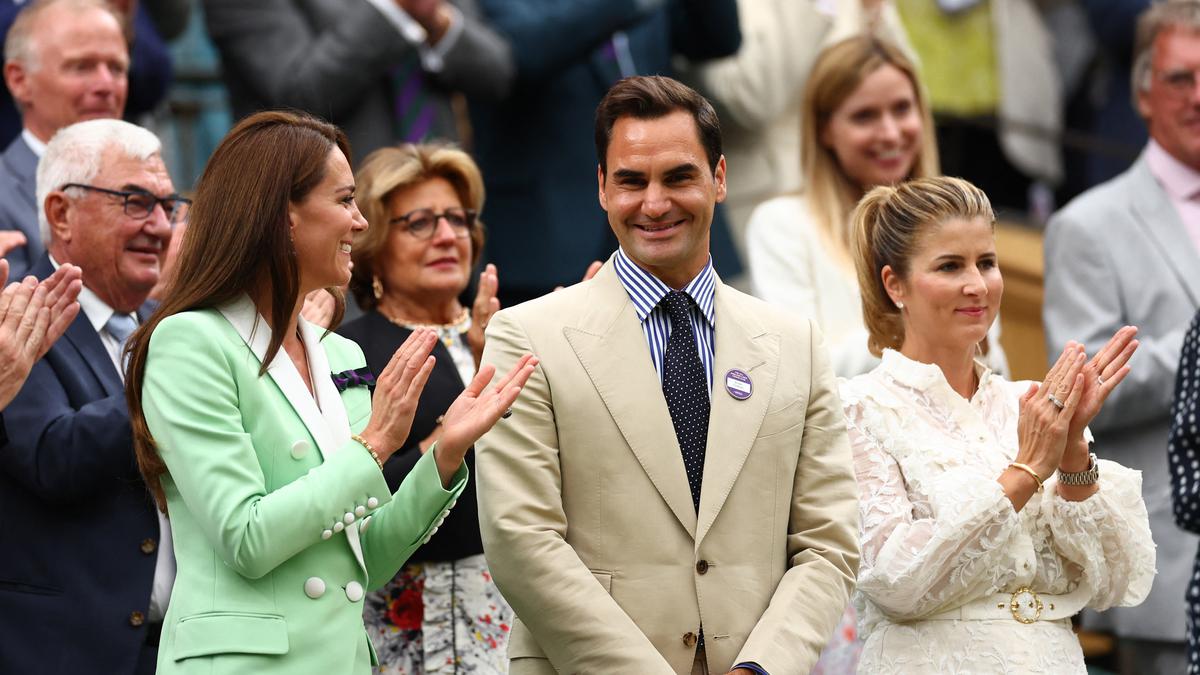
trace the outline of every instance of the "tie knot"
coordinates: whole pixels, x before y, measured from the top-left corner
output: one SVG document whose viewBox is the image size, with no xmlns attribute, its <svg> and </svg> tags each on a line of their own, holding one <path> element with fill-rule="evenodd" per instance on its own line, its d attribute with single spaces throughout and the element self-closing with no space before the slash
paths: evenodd
<svg viewBox="0 0 1200 675">
<path fill-rule="evenodd" d="M 122 344 L 124 344 L 129 336 L 137 327 L 137 323 L 132 316 L 128 314 L 114 313 L 105 324 L 105 330 Z"/>
<path fill-rule="evenodd" d="M 672 319 L 677 319 L 681 317 L 687 317 L 692 304 L 690 297 L 685 292 L 672 290 L 661 300 Z"/>
</svg>

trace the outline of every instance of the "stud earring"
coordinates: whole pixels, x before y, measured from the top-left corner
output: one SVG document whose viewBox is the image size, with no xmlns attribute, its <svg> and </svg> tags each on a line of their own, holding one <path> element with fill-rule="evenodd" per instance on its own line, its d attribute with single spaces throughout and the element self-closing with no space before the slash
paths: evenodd
<svg viewBox="0 0 1200 675">
<path fill-rule="evenodd" d="M 903 310 L 904 306 L 903 302 L 897 301 L 894 303 L 898 309 Z"/>
<path fill-rule="evenodd" d="M 384 291 L 383 286 L 379 277 L 376 275 L 373 276 L 372 287 L 373 294 L 375 299 L 378 300 L 382 298 Z"/>
</svg>

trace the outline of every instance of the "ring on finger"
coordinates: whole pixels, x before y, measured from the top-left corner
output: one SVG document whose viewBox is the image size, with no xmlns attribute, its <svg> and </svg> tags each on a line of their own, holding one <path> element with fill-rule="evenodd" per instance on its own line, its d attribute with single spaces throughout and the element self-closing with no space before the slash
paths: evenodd
<svg viewBox="0 0 1200 675">
<path fill-rule="evenodd" d="M 1102 386 L 1103 385 L 1105 381 L 1102 375 L 1097 375 L 1097 380 L 1098 384 Z"/>
<path fill-rule="evenodd" d="M 1059 410 L 1063 410 L 1065 406 L 1064 402 L 1059 399 L 1054 393 L 1050 393 L 1046 396 L 1052 404 Z"/>
</svg>

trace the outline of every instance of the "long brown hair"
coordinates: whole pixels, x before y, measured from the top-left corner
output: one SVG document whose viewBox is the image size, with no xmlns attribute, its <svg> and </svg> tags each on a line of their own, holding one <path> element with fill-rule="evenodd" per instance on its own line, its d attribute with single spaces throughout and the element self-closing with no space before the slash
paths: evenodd
<svg viewBox="0 0 1200 675">
<path fill-rule="evenodd" d="M 907 179 L 929 177 L 940 173 L 932 115 L 914 65 L 897 46 L 873 35 L 859 35 L 837 42 L 821 52 L 808 79 L 803 97 L 801 129 L 801 157 L 804 192 L 808 208 L 824 240 L 834 248 L 837 259 L 848 263 L 851 259 L 852 233 L 849 216 L 864 192 L 844 171 L 832 149 L 821 142 L 822 132 L 836 111 L 859 87 L 867 77 L 885 65 L 891 65 L 906 75 L 912 86 L 923 129 L 922 144 Z"/>
<path fill-rule="evenodd" d="M 288 205 L 300 202 L 323 180 L 329 155 L 336 146 L 350 159 L 348 140 L 334 125 L 300 112 L 269 111 L 254 114 L 240 121 L 214 151 L 197 185 L 187 229 L 176 264 L 177 269 L 155 314 L 138 328 L 128 342 L 129 361 L 125 388 L 138 465 L 145 481 L 163 510 L 167 507 L 159 478 L 167 469 L 157 451 L 142 410 L 142 388 L 150 337 L 161 320 L 182 312 L 219 306 L 246 294 L 269 303 L 270 315 L 265 317 L 273 330 L 259 373 L 261 377 L 281 347 L 285 331 L 299 296 L 299 270 L 288 221 Z M 343 310 L 339 303 L 337 320 Z"/>
</svg>

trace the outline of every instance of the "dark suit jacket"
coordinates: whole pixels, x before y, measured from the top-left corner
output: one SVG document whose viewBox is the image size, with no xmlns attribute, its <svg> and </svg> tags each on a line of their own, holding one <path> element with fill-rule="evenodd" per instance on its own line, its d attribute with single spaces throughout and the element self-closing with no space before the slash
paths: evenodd
<svg viewBox="0 0 1200 675">
<path fill-rule="evenodd" d="M 134 673 L 147 627 L 130 616 L 134 612 L 147 614 L 154 574 L 159 526 L 153 502 L 136 469 L 122 381 L 95 331 L 82 311 L 63 336 L 35 366 L 25 386 L 3 414 L 10 441 L 0 454 L 0 562 L 0 673 Z M 44 279 L 53 269 L 44 255 L 32 272 Z"/>
<path fill-rule="evenodd" d="M 384 473 L 390 489 L 394 492 L 422 456 L 418 443 L 434 431 L 437 418 L 443 414 L 465 388 L 448 350 L 439 341 L 434 350 L 435 365 L 420 398 L 411 431 L 400 450 L 391 456 L 385 464 Z M 409 563 L 429 561 L 449 561 L 483 553 L 478 517 L 477 501 L 474 481 L 469 481 L 459 498 L 457 507 L 450 512 L 436 534 L 409 559 Z M 359 344 L 373 373 L 379 375 L 397 350 L 413 331 L 394 324 L 375 310 L 342 326 L 337 332 Z M 470 471 L 474 472 L 474 451 L 467 453 L 466 462 Z"/>
<path fill-rule="evenodd" d="M 1194 468 L 1194 462 L 1200 459 L 1200 429 L 1197 425 L 1196 416 L 1200 407 L 1200 313 L 1196 313 L 1184 338 L 1171 409 L 1168 443 L 1168 456 L 1174 519 L 1179 527 L 1195 534 L 1200 534 L 1200 470 Z M 1193 572 L 1185 595 L 1178 589 L 1174 589 L 1187 599 L 1187 639 L 1189 665 L 1200 664 L 1200 645 L 1197 641 L 1200 624 L 1200 553 L 1193 564 Z"/>
<path fill-rule="evenodd" d="M 6 257 L 10 265 L 9 280 L 18 279 L 28 273 L 35 262 L 45 255 L 45 249 L 41 240 L 36 201 L 36 170 L 39 159 L 19 134 L 0 155 L 0 230 L 18 230 L 25 234 L 27 245 L 12 250 Z"/>
<path fill-rule="evenodd" d="M 507 288 L 550 291 L 554 286 L 576 282 L 592 260 L 605 260 L 617 245 L 597 199 L 596 154 L 592 133 L 596 107 L 607 91 L 623 74 L 608 44 L 616 31 L 622 31 L 628 42 L 627 54 L 637 75 L 670 74 L 673 53 L 699 60 L 735 54 L 741 40 L 735 0 L 669 0 L 666 8 L 640 15 L 633 0 L 480 0 L 486 15 L 511 44 L 517 67 L 517 83 L 511 95 L 499 103 L 470 100 L 477 156 L 486 185 L 488 199 L 484 214 L 490 233 L 486 257 L 497 265 L 502 279 L 501 293 Z M 729 279 L 741 270 L 724 218 L 715 219 L 710 247 L 718 272 Z"/>
<path fill-rule="evenodd" d="M 391 22 L 365 0 L 203 0 L 209 34 L 218 48 L 235 118 L 261 109 L 293 107 L 324 117 L 346 131 L 357 159 L 361 159 L 375 149 L 399 142 L 394 133 L 394 89 L 389 72 L 415 55 L 417 51 L 399 34 Z M 464 14 L 463 32 L 445 56 L 442 72 L 428 79 L 426 92 L 437 111 L 433 135 L 454 138 L 455 125 L 447 94 L 459 90 L 469 96 L 502 96 L 511 81 L 512 63 L 508 45 L 475 15 L 474 0 L 451 0 Z"/>
</svg>

